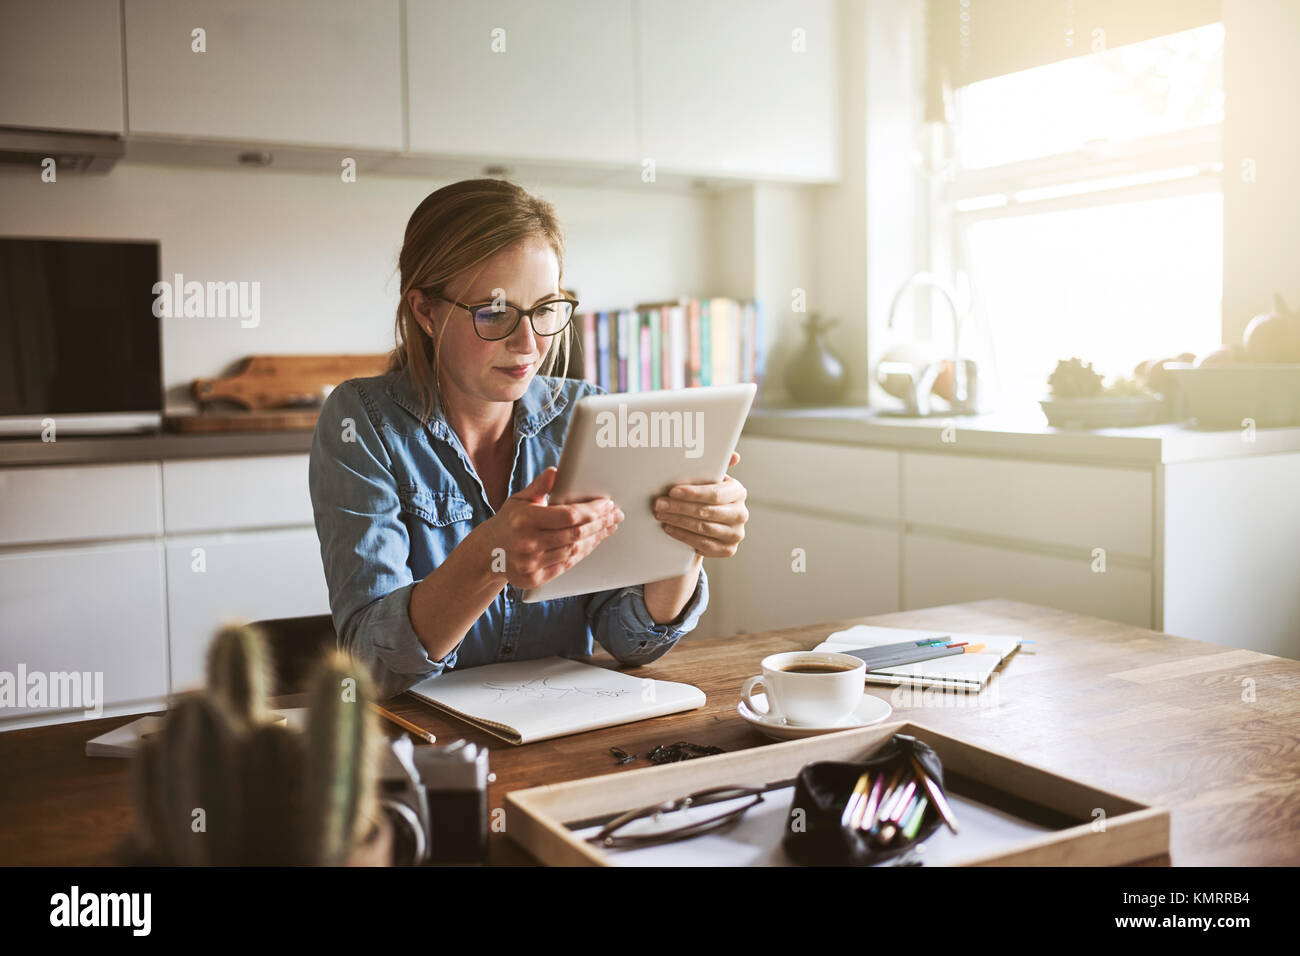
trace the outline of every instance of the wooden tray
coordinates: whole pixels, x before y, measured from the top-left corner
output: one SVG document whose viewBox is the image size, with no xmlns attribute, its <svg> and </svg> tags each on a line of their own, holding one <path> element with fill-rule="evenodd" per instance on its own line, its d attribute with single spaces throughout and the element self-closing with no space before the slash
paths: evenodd
<svg viewBox="0 0 1300 956">
<path fill-rule="evenodd" d="M 991 805 L 1006 814 L 1027 819 L 1053 817 L 1061 821 L 1051 831 L 1017 839 L 990 850 L 988 843 L 972 839 L 970 853 L 961 850 L 962 835 L 952 837 L 952 849 L 940 865 L 1125 865 L 1169 853 L 1169 811 L 1064 777 L 911 722 L 893 722 L 709 757 L 516 791 L 506 796 L 509 835 L 542 863 L 550 865 L 615 865 L 614 853 L 585 842 L 567 824 L 584 824 L 712 786 L 765 783 L 793 778 L 804 764 L 821 760 L 861 760 L 896 733 L 910 734 L 932 746 L 943 762 L 947 792 Z"/>
</svg>

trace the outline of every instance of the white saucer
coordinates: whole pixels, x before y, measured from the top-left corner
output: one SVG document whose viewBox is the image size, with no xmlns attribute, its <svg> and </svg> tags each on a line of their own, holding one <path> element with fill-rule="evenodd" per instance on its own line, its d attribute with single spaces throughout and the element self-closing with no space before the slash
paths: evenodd
<svg viewBox="0 0 1300 956">
<path fill-rule="evenodd" d="M 752 712 L 743 699 L 738 703 L 738 712 L 742 718 L 768 737 L 777 740 L 801 739 L 810 736 L 866 726 L 883 721 L 892 714 L 892 707 L 888 702 L 865 692 L 862 700 L 852 713 L 833 725 L 816 727 L 786 724 L 784 720 L 775 721 Z M 765 693 L 751 695 L 757 705 L 765 706 L 767 702 Z"/>
</svg>

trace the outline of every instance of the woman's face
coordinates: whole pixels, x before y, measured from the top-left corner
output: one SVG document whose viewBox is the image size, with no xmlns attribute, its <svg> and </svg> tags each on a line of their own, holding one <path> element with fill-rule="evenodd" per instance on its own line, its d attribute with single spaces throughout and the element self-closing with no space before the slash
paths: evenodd
<svg viewBox="0 0 1300 956">
<path fill-rule="evenodd" d="M 480 337 L 467 310 L 437 299 L 426 298 L 428 308 L 420 311 L 414 298 L 411 306 L 434 341 L 439 363 L 439 375 L 445 391 L 449 385 L 461 402 L 513 402 L 524 394 L 557 336 L 538 337 L 525 317 L 505 339 L 487 341 Z M 529 238 L 487 260 L 482 269 L 462 274 L 446 285 L 443 295 L 469 306 L 489 302 L 502 294 L 507 303 L 525 310 L 559 293 L 559 265 L 554 250 L 541 238 Z"/>
</svg>

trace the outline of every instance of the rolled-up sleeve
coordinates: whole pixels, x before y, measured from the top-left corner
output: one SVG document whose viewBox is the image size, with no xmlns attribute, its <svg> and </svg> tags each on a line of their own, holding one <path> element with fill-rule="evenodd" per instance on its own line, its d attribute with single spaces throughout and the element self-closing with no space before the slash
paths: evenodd
<svg viewBox="0 0 1300 956">
<path fill-rule="evenodd" d="M 681 637 L 695 628 L 708 603 L 708 584 L 706 572 L 701 565 L 694 592 L 675 620 L 660 624 L 654 621 L 645 605 L 644 584 L 598 592 L 588 596 L 586 609 L 589 625 L 594 639 L 622 664 L 637 665 L 652 662 L 670 650 Z"/>
<path fill-rule="evenodd" d="M 393 696 L 455 664 L 458 647 L 440 661 L 432 660 L 419 640 L 409 618 L 410 597 L 415 584 L 408 565 L 410 543 L 388 451 L 372 422 L 357 386 L 345 382 L 333 391 L 324 404 L 315 431 L 309 465 L 309 485 L 334 624 L 340 647 L 369 668 L 380 697 Z"/>
</svg>

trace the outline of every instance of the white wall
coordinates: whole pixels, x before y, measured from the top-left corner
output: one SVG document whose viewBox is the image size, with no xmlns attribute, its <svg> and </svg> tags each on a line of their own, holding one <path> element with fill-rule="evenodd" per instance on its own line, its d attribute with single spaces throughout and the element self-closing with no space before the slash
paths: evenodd
<svg viewBox="0 0 1300 956">
<path fill-rule="evenodd" d="M 0 234 L 63 237 L 155 239 L 161 241 L 163 277 L 182 272 L 187 281 L 260 281 L 260 324 L 243 329 L 238 318 L 170 318 L 163 324 L 163 377 L 170 411 L 185 408 L 188 385 L 194 378 L 218 375 L 232 362 L 254 353 L 379 352 L 391 348 L 397 292 L 396 262 L 407 218 L 422 198 L 445 182 L 398 176 L 362 175 L 357 183 L 343 184 L 338 175 L 268 169 L 229 169 L 147 165 L 122 162 L 106 176 L 62 174 L 56 183 L 42 183 L 34 172 L 0 171 Z M 576 290 L 586 308 L 611 308 L 678 295 L 717 295 L 718 263 L 717 197 L 647 185 L 639 189 L 548 187 L 522 183 L 554 203 L 567 233 L 566 285 Z"/>
<path fill-rule="evenodd" d="M 1221 0 L 1225 35 L 1224 64 L 1225 115 L 1222 140 L 1224 209 L 1223 325 L 1225 341 L 1238 342 L 1250 317 L 1273 308 L 1273 292 L 1281 292 L 1292 309 L 1300 308 L 1300 135 L 1300 109 L 1295 102 L 1300 83 L 1300 61 L 1295 52 L 1300 33 L 1300 0 Z M 1249 160 L 1253 166 L 1254 182 L 1243 177 L 1243 163 Z"/>
</svg>

